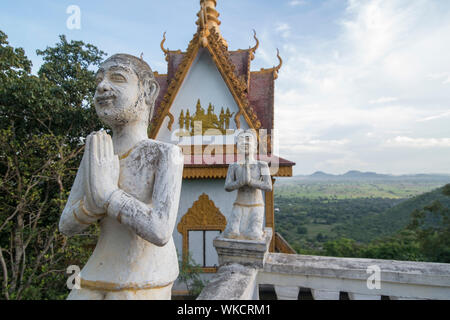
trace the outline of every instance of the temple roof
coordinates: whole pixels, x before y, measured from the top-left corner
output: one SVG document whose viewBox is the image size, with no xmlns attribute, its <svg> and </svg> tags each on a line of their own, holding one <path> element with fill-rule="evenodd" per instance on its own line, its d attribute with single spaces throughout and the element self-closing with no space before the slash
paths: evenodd
<svg viewBox="0 0 450 320">
<path fill-rule="evenodd" d="M 154 73 L 161 88 L 156 103 L 150 127 L 150 137 L 155 139 L 166 117 L 170 118 L 168 126 L 170 130 L 174 122 L 174 117 L 170 112 L 171 106 L 193 62 L 201 48 L 207 49 L 228 87 L 240 110 L 235 117 L 236 126 L 240 129 L 240 119 L 242 115 L 251 129 L 274 129 L 274 82 L 283 62 L 278 54 L 280 64 L 276 67 L 254 72 L 250 71 L 251 62 L 254 58 L 255 53 L 259 46 L 259 41 L 254 34 L 256 45 L 251 48 L 232 51 L 228 50 L 228 44 L 221 34 L 220 29 L 219 13 L 215 10 L 217 0 L 200 0 L 201 10 L 197 15 L 199 18 L 196 23 L 198 28 L 185 52 L 168 50 L 164 48 L 165 34 L 161 46 L 168 64 L 167 74 Z"/>
<path fill-rule="evenodd" d="M 201 9 L 197 16 L 197 31 L 190 42 L 186 51 L 165 49 L 164 45 L 166 38 L 164 32 L 161 48 L 166 56 L 167 66 L 167 74 L 159 74 L 155 72 L 156 79 L 160 85 L 160 92 L 157 98 L 150 126 L 150 137 L 155 139 L 166 117 L 170 119 L 168 127 L 171 131 L 175 120 L 170 109 L 196 57 L 201 49 L 207 50 L 231 93 L 240 111 L 236 114 L 234 119 L 238 130 L 240 126 L 241 115 L 252 129 L 267 129 L 270 138 L 270 133 L 274 126 L 274 84 L 283 63 L 278 51 L 279 66 L 257 71 L 251 71 L 251 63 L 259 46 L 259 41 L 254 32 L 255 46 L 248 49 L 229 50 L 227 41 L 221 36 L 219 14 L 215 9 L 217 0 L 200 0 Z M 185 156 L 184 177 L 189 179 L 208 178 L 225 178 L 228 164 L 236 161 L 236 154 L 219 156 L 221 157 L 189 154 Z M 296 164 L 290 161 L 270 154 L 270 142 L 269 147 L 269 156 L 259 156 L 259 159 L 272 163 L 277 170 L 271 174 L 275 176 L 292 176 L 292 167 Z"/>
</svg>

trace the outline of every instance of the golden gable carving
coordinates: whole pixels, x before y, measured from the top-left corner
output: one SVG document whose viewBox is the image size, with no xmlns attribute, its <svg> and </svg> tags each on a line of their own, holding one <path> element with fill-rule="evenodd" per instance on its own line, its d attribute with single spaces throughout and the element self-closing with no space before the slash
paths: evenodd
<svg viewBox="0 0 450 320">
<path fill-rule="evenodd" d="M 215 205 L 213 201 L 209 198 L 207 194 L 203 193 L 199 198 L 187 212 L 182 218 L 177 227 L 177 230 L 184 236 L 190 230 L 218 230 L 223 231 L 226 226 L 226 219 L 220 211 Z"/>
</svg>

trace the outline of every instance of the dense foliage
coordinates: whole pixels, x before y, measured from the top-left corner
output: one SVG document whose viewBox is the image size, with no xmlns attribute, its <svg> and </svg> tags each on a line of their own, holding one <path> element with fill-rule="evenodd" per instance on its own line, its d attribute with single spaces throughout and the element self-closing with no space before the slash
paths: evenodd
<svg viewBox="0 0 450 320">
<path fill-rule="evenodd" d="M 450 263 L 450 184 L 407 200 L 400 200 L 381 198 L 346 199 L 326 198 L 297 198 L 290 196 L 280 195 L 276 196 L 276 205 L 280 211 L 277 217 L 277 229 L 299 253 L 346 257 L 357 257 L 402 260 L 441 262 Z"/>
<path fill-rule="evenodd" d="M 82 265 L 92 250 L 92 230 L 69 240 L 57 232 L 59 217 L 63 209 L 82 155 L 84 137 L 93 130 L 101 127 L 90 106 L 95 86 L 95 74 L 90 69 L 102 61 L 104 53 L 94 46 L 78 41 L 68 42 L 64 36 L 60 36 L 60 41 L 55 47 L 36 52 L 45 60 L 36 77 L 31 72 L 32 63 L 27 58 L 23 49 L 10 47 L 6 34 L 0 31 L 0 240 L 1 293 L 3 299 L 35 299 L 64 298 L 67 293 L 64 286 L 66 279 L 65 270 L 70 264 Z"/>
</svg>

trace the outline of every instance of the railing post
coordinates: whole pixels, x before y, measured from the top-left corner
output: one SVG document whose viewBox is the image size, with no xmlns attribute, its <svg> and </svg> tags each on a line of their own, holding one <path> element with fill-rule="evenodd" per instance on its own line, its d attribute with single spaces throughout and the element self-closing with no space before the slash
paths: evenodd
<svg viewBox="0 0 450 320">
<path fill-rule="evenodd" d="M 381 296 L 379 295 L 374 295 L 362 294 L 352 293 L 348 293 L 350 300 L 381 300 Z"/>
<path fill-rule="evenodd" d="M 275 290 L 278 300 L 298 300 L 298 296 L 300 288 L 301 287 L 295 286 L 279 286 L 275 285 Z"/>
<path fill-rule="evenodd" d="M 339 300 L 340 298 L 340 292 L 338 291 L 319 290 L 315 289 L 311 289 L 312 297 L 313 295 L 314 300 Z"/>
</svg>

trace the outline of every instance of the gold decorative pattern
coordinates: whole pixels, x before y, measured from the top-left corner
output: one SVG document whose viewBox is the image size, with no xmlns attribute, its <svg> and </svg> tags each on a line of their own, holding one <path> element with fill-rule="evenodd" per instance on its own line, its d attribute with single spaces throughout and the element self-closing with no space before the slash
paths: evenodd
<svg viewBox="0 0 450 320">
<path fill-rule="evenodd" d="M 167 113 L 167 115 L 169 118 L 168 128 L 170 132 L 172 129 L 173 124 L 175 121 L 175 119 L 173 115 L 169 110 Z"/>
<path fill-rule="evenodd" d="M 103 217 L 106 216 L 106 213 L 100 214 L 95 214 L 90 212 L 85 208 L 84 204 L 84 200 L 82 198 L 79 202 L 79 206 L 84 214 L 89 217 L 92 218 L 98 219 Z"/>
<path fill-rule="evenodd" d="M 130 155 L 134 148 L 132 148 L 124 154 L 120 156 L 119 155 L 119 160 L 123 160 L 125 159 Z"/>
<path fill-rule="evenodd" d="M 91 225 L 91 223 L 88 223 L 81 220 L 76 214 L 75 210 L 73 210 L 73 215 L 76 221 L 81 224 L 84 225 Z"/>
<path fill-rule="evenodd" d="M 256 55 L 254 55 L 256 51 L 259 47 L 259 43 L 260 45 L 258 38 L 256 36 L 256 32 L 257 31 L 253 30 L 254 34 L 254 38 L 256 42 L 256 43 L 254 47 L 249 49 L 250 53 L 250 59 L 253 60 L 254 60 L 255 56 Z M 250 69 L 251 68 L 247 69 L 250 70 Z"/>
<path fill-rule="evenodd" d="M 165 58 L 167 62 L 169 58 L 168 59 L 169 50 L 164 48 L 164 44 L 166 40 L 166 32 L 164 32 L 163 35 L 163 40 L 162 40 L 160 45 L 161 49 L 165 55 Z"/>
<path fill-rule="evenodd" d="M 206 166 L 202 167 L 185 167 L 183 173 L 183 179 L 222 179 L 226 178 L 228 169 L 227 167 L 217 167 Z M 282 166 L 284 167 L 279 167 L 277 172 L 272 176 L 281 177 L 292 177 L 292 167 L 288 166 Z"/>
<path fill-rule="evenodd" d="M 216 130 L 217 134 L 225 135 L 234 133 L 234 130 L 229 130 L 230 124 L 230 120 L 234 114 L 227 108 L 226 113 L 223 107 L 222 108 L 219 117 L 215 113 L 215 108 L 210 102 L 207 112 L 201 105 L 200 99 L 197 101 L 196 110 L 195 114 L 191 116 L 188 109 L 184 114 L 184 110 L 181 110 L 179 117 L 179 125 L 180 133 L 177 134 L 180 136 L 193 136 L 198 132 L 195 132 L 194 122 L 202 122 L 202 130 L 201 134 L 204 135 L 206 134 L 208 130 L 212 129 Z M 209 135 L 213 135 L 216 133 L 209 133 Z"/>
<path fill-rule="evenodd" d="M 271 228 L 273 228 L 272 229 L 274 233 L 275 227 L 274 206 L 274 192 L 272 187 L 272 191 L 266 192 L 265 193 L 265 226 Z M 272 240 L 269 249 L 270 252 L 275 252 L 275 237 L 272 237 Z M 275 183 L 275 179 L 273 177 L 272 179 L 272 185 L 276 184 Z"/>
<path fill-rule="evenodd" d="M 82 288 L 100 291 L 112 292 L 129 291 L 149 290 L 154 289 L 159 289 L 167 287 L 173 284 L 173 282 L 162 286 L 158 286 L 151 284 L 140 285 L 136 284 L 126 284 L 126 285 L 114 283 L 98 281 L 94 281 L 86 280 L 80 277 L 80 285 Z"/>
<path fill-rule="evenodd" d="M 228 169 L 227 167 L 185 167 L 183 173 L 183 179 L 221 179 L 226 178 Z"/>
<path fill-rule="evenodd" d="M 189 251 L 189 231 L 217 231 L 224 232 L 227 223 L 226 219 L 207 194 L 203 193 L 199 198 L 181 219 L 177 227 L 178 232 L 182 235 L 183 243 L 182 247 L 183 253 L 183 259 L 186 259 Z M 204 271 L 215 272 L 216 268 L 203 268 Z"/>
<path fill-rule="evenodd" d="M 246 204 L 242 204 L 237 202 L 236 201 L 233 205 L 237 206 L 250 208 L 259 207 L 264 207 L 264 204 L 251 204 L 253 205 Z"/>
</svg>

